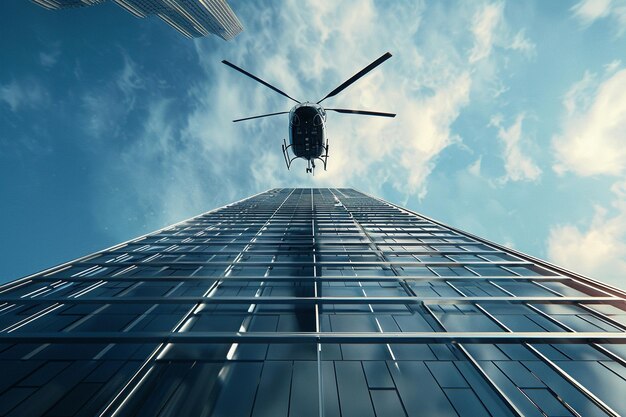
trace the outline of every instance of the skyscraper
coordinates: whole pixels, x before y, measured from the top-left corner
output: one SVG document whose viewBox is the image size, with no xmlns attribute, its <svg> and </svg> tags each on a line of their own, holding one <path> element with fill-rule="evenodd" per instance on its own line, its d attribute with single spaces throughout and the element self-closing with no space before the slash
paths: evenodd
<svg viewBox="0 0 626 417">
<path fill-rule="evenodd" d="M 112 0 L 123 8 L 137 17 L 143 18 L 149 15 L 156 15 L 180 32 L 189 38 L 202 37 L 211 33 L 229 41 L 244 29 L 234 13 L 225 0 Z M 37 4 L 48 9 L 62 9 L 89 6 L 101 3 L 106 0 L 31 0 Z"/>
<path fill-rule="evenodd" d="M 625 292 L 482 239 L 387 202 L 350 189 L 273 189 L 102 251 L 0 286 L 0 415 L 13 416 L 321 416 L 626 416 Z"/>
</svg>

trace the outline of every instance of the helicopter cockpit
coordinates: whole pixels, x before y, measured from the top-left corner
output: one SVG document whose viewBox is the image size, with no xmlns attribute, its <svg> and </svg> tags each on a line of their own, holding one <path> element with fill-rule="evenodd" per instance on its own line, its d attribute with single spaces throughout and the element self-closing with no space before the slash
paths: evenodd
<svg viewBox="0 0 626 417">
<path fill-rule="evenodd" d="M 313 126 L 319 126 L 323 124 L 326 118 L 326 113 L 320 105 L 313 103 L 306 102 L 297 105 L 292 108 L 289 113 L 290 126 L 300 126 L 303 121 L 308 122 Z"/>
</svg>

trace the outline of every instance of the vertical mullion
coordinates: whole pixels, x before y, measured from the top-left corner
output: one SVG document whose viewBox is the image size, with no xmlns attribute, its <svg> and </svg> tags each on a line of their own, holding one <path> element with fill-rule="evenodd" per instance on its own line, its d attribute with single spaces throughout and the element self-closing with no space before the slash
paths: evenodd
<svg viewBox="0 0 626 417">
<path fill-rule="evenodd" d="M 315 231 L 316 227 L 315 219 L 316 211 L 313 189 L 310 189 L 311 209 L 311 224 L 312 246 L 313 273 L 314 287 L 314 296 L 317 298 L 320 293 L 318 286 L 319 286 L 316 252 L 316 235 Z M 324 412 L 323 388 L 321 354 L 322 346 L 319 342 L 316 345 L 316 354 L 318 386 L 318 400 L 319 416 L 323 417 Z M 320 326 L 319 303 L 315 303 L 314 311 L 315 317 L 315 329 L 316 333 L 320 333 Z"/>
</svg>

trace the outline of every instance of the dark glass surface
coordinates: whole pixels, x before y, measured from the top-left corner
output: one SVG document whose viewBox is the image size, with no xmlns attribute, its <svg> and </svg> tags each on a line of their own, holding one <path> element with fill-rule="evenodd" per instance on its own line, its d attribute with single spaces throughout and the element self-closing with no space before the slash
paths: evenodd
<svg viewBox="0 0 626 417">
<path fill-rule="evenodd" d="M 613 344 L 624 334 L 624 293 L 564 272 L 351 189 L 274 189 L 57 268 L 0 287 L 0 415 L 15 416 L 296 416 L 587 416 L 626 415 L 626 376 L 623 345 Z M 576 333 L 590 336 L 586 342 L 571 338 Z M 596 297 L 613 297 L 608 301 L 596 302 Z"/>
</svg>

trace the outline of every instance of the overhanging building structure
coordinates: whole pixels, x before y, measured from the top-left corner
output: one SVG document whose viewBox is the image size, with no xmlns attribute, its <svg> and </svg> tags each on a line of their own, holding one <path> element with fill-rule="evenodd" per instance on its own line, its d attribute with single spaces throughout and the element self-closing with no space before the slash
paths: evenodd
<svg viewBox="0 0 626 417">
<path fill-rule="evenodd" d="M 202 37 L 213 33 L 225 40 L 231 40 L 244 29 L 240 22 L 225 0 L 112 0 L 117 4 L 137 17 L 143 18 L 154 14 L 184 35 L 190 38 Z M 104 2 L 106 0 L 31 0 L 37 4 L 48 9 L 64 9 L 96 5 Z"/>
<path fill-rule="evenodd" d="M 350 189 L 273 189 L 136 239 L 0 287 L 0 416 L 213 416 L 244 417 L 531 416 L 575 416 L 592 417 L 626 415 L 626 313 L 625 292 L 578 275 L 450 227 L 387 202 Z"/>
</svg>

